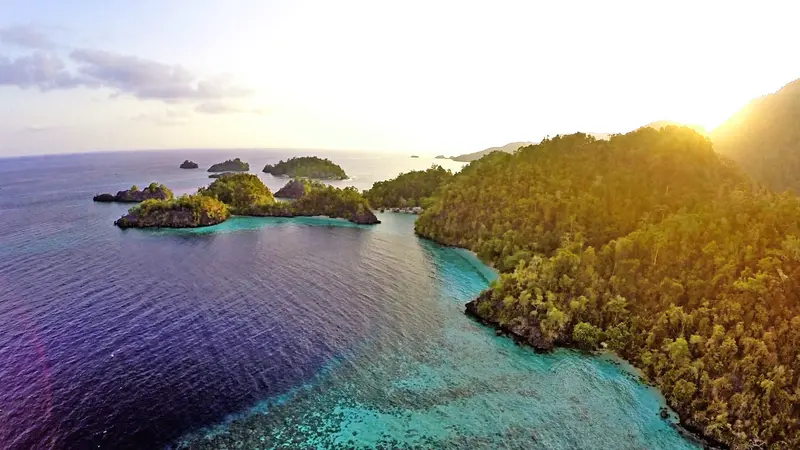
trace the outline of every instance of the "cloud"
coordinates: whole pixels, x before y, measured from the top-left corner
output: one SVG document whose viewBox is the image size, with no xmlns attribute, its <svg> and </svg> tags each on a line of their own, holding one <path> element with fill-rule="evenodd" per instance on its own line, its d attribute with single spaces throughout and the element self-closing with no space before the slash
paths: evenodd
<svg viewBox="0 0 800 450">
<path fill-rule="evenodd" d="M 195 107 L 196 112 L 208 114 L 232 114 L 236 113 L 255 114 L 262 115 L 266 114 L 266 110 L 257 108 L 244 108 L 223 102 L 215 101 L 217 102 L 205 102 L 200 104 Z"/>
<path fill-rule="evenodd" d="M 12 59 L 0 55 L 0 85 L 13 85 L 22 88 L 38 88 L 43 91 L 72 88 L 91 82 L 76 77 L 65 69 L 65 64 L 59 58 L 51 54 L 43 52 L 36 52 L 30 55 Z"/>
<path fill-rule="evenodd" d="M 201 79 L 180 65 L 169 65 L 146 59 L 99 50 L 85 49 L 77 49 L 69 55 L 78 65 L 78 76 L 101 86 L 116 89 L 118 95 L 128 94 L 141 99 L 155 99 L 170 103 L 192 101 L 220 100 L 246 97 L 252 94 L 251 90 L 236 85 L 229 76 L 223 75 L 211 78 Z"/>
<path fill-rule="evenodd" d="M 170 104 L 186 104 L 197 113 L 212 114 L 225 114 L 240 113 L 263 114 L 263 110 L 243 108 L 236 105 L 236 101 L 252 96 L 253 91 L 235 83 L 231 76 L 225 75 L 202 77 L 179 65 L 171 65 L 143 58 L 96 49 L 82 48 L 72 50 L 67 56 L 60 55 L 55 51 L 56 46 L 47 36 L 32 25 L 0 26 L 0 42 L 34 50 L 31 54 L 13 58 L 0 55 L 0 86 L 14 86 L 24 89 L 34 88 L 44 91 L 82 87 L 93 89 L 107 88 L 113 91 L 112 97 L 129 96 L 143 100 L 155 100 Z M 161 123 L 175 123 L 176 117 L 156 118 L 145 119 Z"/>
<path fill-rule="evenodd" d="M 38 49 L 52 49 L 56 45 L 43 33 L 39 29 L 33 25 L 28 25 L 16 25 L 0 27 L 0 41 L 7 44 L 25 48 Z"/>
</svg>

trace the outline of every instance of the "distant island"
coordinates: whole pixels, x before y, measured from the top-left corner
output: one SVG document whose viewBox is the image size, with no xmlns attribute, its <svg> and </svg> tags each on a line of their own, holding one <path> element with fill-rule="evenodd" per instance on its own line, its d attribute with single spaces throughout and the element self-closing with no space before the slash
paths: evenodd
<svg viewBox="0 0 800 450">
<path fill-rule="evenodd" d="M 239 158 L 236 158 L 232 160 L 227 160 L 223 162 L 212 165 L 208 170 L 208 172 L 245 172 L 249 170 L 249 164 L 240 160 Z"/>
<path fill-rule="evenodd" d="M 437 159 L 449 159 L 446 156 L 442 155 L 438 155 L 434 158 Z"/>
<path fill-rule="evenodd" d="M 338 165 L 328 159 L 325 159 L 314 156 L 309 156 L 305 157 L 294 157 L 284 161 L 282 160 L 274 165 L 267 164 L 262 171 L 268 173 L 274 176 L 288 176 L 294 178 L 307 178 L 327 180 L 346 180 L 348 177 L 344 170 Z"/>
<path fill-rule="evenodd" d="M 171 190 L 162 184 L 158 184 L 154 182 L 147 186 L 144 190 L 140 190 L 135 184 L 130 189 L 118 191 L 116 194 L 105 193 L 94 196 L 92 201 L 101 202 L 114 202 L 133 203 L 142 202 L 146 200 L 168 200 L 173 198 L 173 194 Z"/>
<path fill-rule="evenodd" d="M 462 162 L 470 162 L 481 158 L 486 155 L 496 151 L 508 153 L 513 153 L 522 147 L 535 144 L 532 142 L 513 142 L 500 147 L 493 147 L 473 153 L 465 154 L 450 158 L 455 161 Z"/>
<path fill-rule="evenodd" d="M 131 209 L 114 223 L 121 228 L 139 228 L 160 227 L 177 228 L 198 227 L 214 225 L 222 222 L 232 215 L 275 217 L 324 216 L 331 218 L 341 218 L 357 224 L 376 224 L 381 223 L 372 211 L 366 198 L 353 187 L 341 189 L 315 182 L 303 183 L 304 192 L 292 202 L 284 202 L 276 201 L 271 191 L 255 174 L 235 173 L 219 177 L 207 187 L 199 188 L 196 194 L 183 196 L 176 199 L 148 200 Z"/>
<path fill-rule="evenodd" d="M 411 158 L 419 158 L 419 156 L 417 155 L 411 155 Z"/>
<path fill-rule="evenodd" d="M 181 169 L 196 169 L 199 167 L 198 164 L 194 162 L 189 160 L 185 160 L 180 166 Z"/>
</svg>

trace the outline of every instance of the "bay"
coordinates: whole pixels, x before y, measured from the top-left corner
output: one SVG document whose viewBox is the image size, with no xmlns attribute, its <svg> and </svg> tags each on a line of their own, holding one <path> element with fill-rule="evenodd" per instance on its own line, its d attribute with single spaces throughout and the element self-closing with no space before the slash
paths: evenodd
<svg viewBox="0 0 800 450">
<path fill-rule="evenodd" d="M 185 158 L 205 166 L 239 156 L 258 174 L 262 166 L 299 153 L 279 150 L 185 150 L 108 153 L 0 159 L 0 442 L 3 448 L 416 448 L 667 449 L 698 448 L 657 415 L 664 399 L 609 356 L 592 356 L 566 350 L 539 356 L 463 316 L 463 305 L 488 286 L 495 274 L 466 251 L 439 246 L 413 235 L 413 215 L 379 213 L 382 224 L 370 227 L 329 219 L 234 218 L 218 226 L 192 230 L 119 230 L 111 224 L 131 205 L 92 203 L 92 195 L 156 181 L 169 185 L 178 195 L 210 183 L 206 171 L 177 169 Z M 335 183 L 367 189 L 373 182 L 438 163 L 457 171 L 460 162 L 354 152 L 308 151 L 339 163 L 353 179 Z M 276 191 L 287 180 L 259 174 L 270 188 Z"/>
</svg>

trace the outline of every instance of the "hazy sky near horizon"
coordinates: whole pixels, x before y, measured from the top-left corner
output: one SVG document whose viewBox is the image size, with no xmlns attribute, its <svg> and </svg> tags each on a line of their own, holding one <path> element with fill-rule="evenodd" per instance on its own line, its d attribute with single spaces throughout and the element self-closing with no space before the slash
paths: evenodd
<svg viewBox="0 0 800 450">
<path fill-rule="evenodd" d="M 800 28 L 794 23 L 800 8 L 791 1 L 601 1 L 299 0 L 149 0 L 129 1 L 0 0 L 0 156 L 119 149 L 265 147 L 357 149 L 455 154 L 566 132 L 624 132 L 656 120 L 675 120 L 713 128 L 753 98 L 769 93 L 800 77 L 800 59 L 795 57 Z"/>
</svg>

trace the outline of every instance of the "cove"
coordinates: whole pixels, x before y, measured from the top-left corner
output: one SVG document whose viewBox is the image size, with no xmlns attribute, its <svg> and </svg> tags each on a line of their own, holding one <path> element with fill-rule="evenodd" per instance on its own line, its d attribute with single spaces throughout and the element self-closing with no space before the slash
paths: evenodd
<svg viewBox="0 0 800 450">
<path fill-rule="evenodd" d="M 354 251 L 364 258 L 365 278 L 373 282 L 363 292 L 371 310 L 347 312 L 346 317 L 360 316 L 358 337 L 336 348 L 311 376 L 240 411 L 233 411 L 215 425 L 195 429 L 174 442 L 178 448 L 487 448 L 575 449 L 580 448 L 651 449 L 695 449 L 701 446 L 681 436 L 672 421 L 659 418 L 659 409 L 665 406 L 663 397 L 654 389 L 640 383 L 631 368 L 609 354 L 597 356 L 561 349 L 546 355 L 536 354 L 464 316 L 464 304 L 485 289 L 496 274 L 467 251 L 440 246 L 412 235 L 414 216 L 386 213 L 378 217 L 383 223 L 376 227 L 360 227 L 341 221 L 314 218 L 294 219 L 235 218 L 218 226 L 188 232 L 221 238 L 230 233 L 268 232 L 270 228 L 305 236 L 336 227 L 352 229 L 368 242 Z M 348 280 L 361 285 L 363 278 Z M 328 307 L 337 308 L 333 298 Z"/>
</svg>

